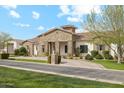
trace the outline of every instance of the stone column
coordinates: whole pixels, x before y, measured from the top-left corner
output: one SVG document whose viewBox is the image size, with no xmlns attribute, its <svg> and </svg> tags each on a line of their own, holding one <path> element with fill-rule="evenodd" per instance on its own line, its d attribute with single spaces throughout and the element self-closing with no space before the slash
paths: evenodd
<svg viewBox="0 0 124 93">
<path fill-rule="evenodd" d="M 58 54 L 60 54 L 60 45 L 58 41 L 56 42 L 55 43 L 55 52 Z"/>
<path fill-rule="evenodd" d="M 74 55 L 73 54 L 73 42 L 72 41 L 68 41 L 68 54 Z"/>
</svg>

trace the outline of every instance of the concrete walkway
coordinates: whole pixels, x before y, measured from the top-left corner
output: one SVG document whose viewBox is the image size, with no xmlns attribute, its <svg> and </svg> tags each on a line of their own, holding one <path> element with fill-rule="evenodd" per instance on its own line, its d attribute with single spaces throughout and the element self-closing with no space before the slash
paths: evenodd
<svg viewBox="0 0 124 93">
<path fill-rule="evenodd" d="M 58 64 L 62 66 L 77 67 L 84 68 L 99 69 L 105 69 L 102 65 L 90 62 L 89 62 L 85 60 L 79 59 L 81 60 L 67 59 L 63 59 L 62 57 L 62 61 L 61 64 Z M 11 57 L 14 58 L 25 59 L 29 59 L 42 60 L 47 60 L 47 57 Z"/>
<path fill-rule="evenodd" d="M 20 62 L 9 61 L 5 60 L 7 61 L 0 60 L 0 66 L 9 67 L 13 68 L 26 70 L 40 72 L 52 74 L 55 74 L 64 76 L 73 77 L 85 79 L 100 81 L 114 83 L 120 84 L 124 84 L 124 71 L 115 71 L 109 70 L 93 69 L 84 68 L 74 67 L 61 66 L 46 64 L 36 63 Z"/>
</svg>

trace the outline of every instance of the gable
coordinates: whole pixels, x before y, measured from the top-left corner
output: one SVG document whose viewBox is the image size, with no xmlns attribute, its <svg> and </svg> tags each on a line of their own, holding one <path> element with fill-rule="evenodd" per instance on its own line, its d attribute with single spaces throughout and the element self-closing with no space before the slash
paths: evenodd
<svg viewBox="0 0 124 93">
<path fill-rule="evenodd" d="M 59 41 L 68 41 L 72 40 L 72 36 L 73 34 L 63 31 L 62 31 L 58 29 L 54 30 L 56 31 L 48 32 L 50 33 L 46 34 L 39 39 L 42 41 L 52 42 Z"/>
</svg>

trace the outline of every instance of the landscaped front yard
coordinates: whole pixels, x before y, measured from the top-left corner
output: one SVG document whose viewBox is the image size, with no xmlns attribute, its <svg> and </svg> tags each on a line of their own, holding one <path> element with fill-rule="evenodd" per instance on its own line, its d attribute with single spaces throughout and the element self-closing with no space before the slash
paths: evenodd
<svg viewBox="0 0 124 93">
<path fill-rule="evenodd" d="M 92 61 L 95 62 L 95 63 L 103 65 L 105 68 L 110 69 L 120 70 L 124 70 L 124 63 L 119 64 L 115 61 L 111 60 L 96 60 Z"/>
<path fill-rule="evenodd" d="M 71 88 L 75 87 L 73 88 L 107 88 L 120 87 L 124 87 L 124 85 L 121 85 L 106 83 L 93 81 L 80 79 L 73 78 L 60 76 L 47 74 L 33 72 L 27 71 L 25 71 L 13 69 L 2 67 L 0 67 L 0 87 L 9 87 L 20 88 L 18 87 L 25 88 L 29 87 L 32 88 L 40 88 L 38 87 L 45 88 Z"/>
</svg>

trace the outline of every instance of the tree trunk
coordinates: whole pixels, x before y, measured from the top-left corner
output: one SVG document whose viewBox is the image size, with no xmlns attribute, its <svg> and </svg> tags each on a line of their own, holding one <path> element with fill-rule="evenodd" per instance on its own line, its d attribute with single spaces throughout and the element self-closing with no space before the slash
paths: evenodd
<svg viewBox="0 0 124 93">
<path fill-rule="evenodd" d="M 117 49 L 118 57 L 118 62 L 116 63 L 120 64 L 123 60 L 123 56 L 122 47 L 121 45 L 117 45 Z"/>
<path fill-rule="evenodd" d="M 121 62 L 121 58 L 119 53 L 118 55 L 118 59 L 117 63 L 120 64 Z"/>
</svg>

